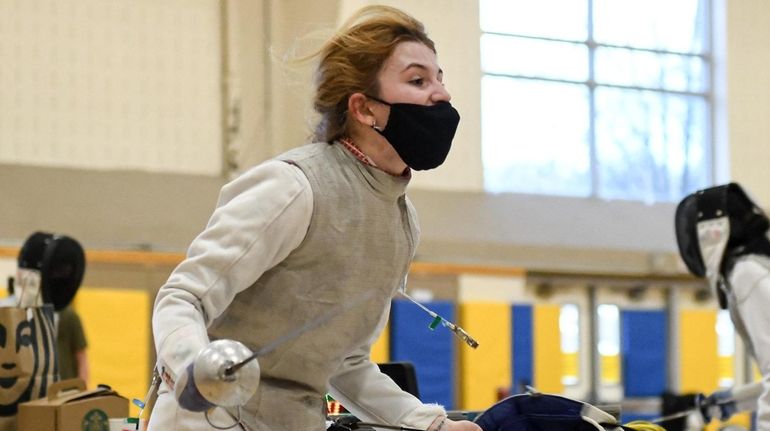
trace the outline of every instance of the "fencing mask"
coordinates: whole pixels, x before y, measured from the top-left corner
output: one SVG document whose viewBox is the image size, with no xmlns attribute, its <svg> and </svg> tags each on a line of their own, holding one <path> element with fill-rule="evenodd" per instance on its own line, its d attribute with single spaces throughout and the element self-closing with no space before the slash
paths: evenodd
<svg viewBox="0 0 770 431">
<path fill-rule="evenodd" d="M 18 273 L 20 279 L 16 283 L 20 305 L 24 306 L 37 305 L 31 302 L 38 294 L 42 295 L 42 302 L 53 304 L 55 310 L 60 310 L 66 307 L 72 301 L 82 281 L 85 269 L 85 257 L 83 249 L 79 243 L 70 237 L 43 232 L 36 232 L 26 239 L 21 249 L 18 258 Z M 26 304 L 21 303 L 26 296 Z"/>
<path fill-rule="evenodd" d="M 684 198 L 677 206 L 675 218 L 675 229 L 680 255 L 690 272 L 697 277 L 706 278 L 713 291 L 717 293 L 721 308 L 727 308 L 724 282 L 732 261 L 735 257 L 766 248 L 767 242 L 766 233 L 770 225 L 767 216 L 748 196 L 738 183 L 730 183 L 697 191 Z"/>
</svg>

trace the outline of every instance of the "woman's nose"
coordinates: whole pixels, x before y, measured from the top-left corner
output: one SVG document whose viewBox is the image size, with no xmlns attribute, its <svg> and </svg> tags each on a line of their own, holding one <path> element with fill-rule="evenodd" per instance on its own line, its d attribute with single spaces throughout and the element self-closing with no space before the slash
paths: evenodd
<svg viewBox="0 0 770 431">
<path fill-rule="evenodd" d="M 448 102 L 451 100 L 451 96 L 444 85 L 438 82 L 437 87 L 434 91 L 431 96 L 431 103 Z"/>
</svg>

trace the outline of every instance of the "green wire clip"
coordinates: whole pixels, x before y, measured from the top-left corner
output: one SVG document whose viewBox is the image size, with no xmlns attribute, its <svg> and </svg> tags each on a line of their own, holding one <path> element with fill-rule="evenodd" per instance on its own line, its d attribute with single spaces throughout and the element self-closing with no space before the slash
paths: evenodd
<svg viewBox="0 0 770 431">
<path fill-rule="evenodd" d="M 429 329 L 432 330 L 433 330 L 441 323 L 442 319 L 441 317 L 437 315 L 432 321 L 429 325 Z"/>
</svg>

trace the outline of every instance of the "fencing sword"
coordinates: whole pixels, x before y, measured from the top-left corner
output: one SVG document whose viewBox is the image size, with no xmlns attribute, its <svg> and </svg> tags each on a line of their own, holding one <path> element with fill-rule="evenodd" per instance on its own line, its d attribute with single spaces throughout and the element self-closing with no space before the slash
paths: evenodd
<svg viewBox="0 0 770 431">
<path fill-rule="evenodd" d="M 405 297 L 431 316 L 433 320 L 429 326 L 431 330 L 435 329 L 439 323 L 446 327 L 465 343 L 475 350 L 480 344 L 468 334 L 464 329 L 441 316 L 429 309 L 406 293 L 404 288 L 398 290 L 400 294 Z"/>
<path fill-rule="evenodd" d="M 195 357 L 192 368 L 196 389 L 206 401 L 215 406 L 220 407 L 235 421 L 232 426 L 217 426 L 210 420 L 209 413 L 213 408 L 205 411 L 205 418 L 212 427 L 223 430 L 239 425 L 244 429 L 248 429 L 240 420 L 240 407 L 246 403 L 257 390 L 260 380 L 260 367 L 256 359 L 273 351 L 285 344 L 316 328 L 368 300 L 374 295 L 375 291 L 366 289 L 349 301 L 341 302 L 316 318 L 286 333 L 252 353 L 250 349 L 241 343 L 234 340 L 222 339 L 212 342 Z M 237 414 L 232 414 L 226 407 L 236 408 Z"/>
<path fill-rule="evenodd" d="M 255 363 L 240 375 L 235 375 L 238 371 L 245 367 L 256 359 L 273 351 L 282 345 L 299 337 L 310 330 L 316 329 L 336 316 L 342 314 L 368 300 L 374 295 L 375 291 L 370 290 L 362 292 L 351 300 L 336 305 L 315 319 L 308 322 L 275 339 L 253 353 L 245 346 L 235 340 L 217 340 L 211 343 L 199 353 L 193 361 L 196 365 L 195 376 L 196 382 L 200 382 L 199 386 L 207 386 L 199 389 L 216 398 L 223 397 L 223 394 L 237 386 L 242 388 L 238 381 L 241 377 L 248 381 L 250 387 L 255 391 L 259 381 L 259 365 Z M 157 365 L 154 369 L 151 385 L 144 402 L 134 398 L 133 403 L 141 408 L 140 416 L 156 397 L 161 380 Z M 237 406 L 239 402 L 244 402 L 252 396 L 240 388 L 234 393 L 226 397 L 228 406 Z M 224 409 L 236 422 L 232 427 L 219 427 L 211 424 L 207 413 L 206 420 L 217 429 L 228 429 L 241 424 L 239 416 L 235 418 L 228 410 Z"/>
<path fill-rule="evenodd" d="M 144 414 L 146 409 L 151 410 L 157 397 L 158 391 L 161 381 L 160 375 L 158 371 L 157 367 L 153 367 L 152 377 L 149 389 L 143 401 L 137 399 L 133 399 L 133 403 L 139 407 L 140 409 L 138 416 L 139 419 L 147 419 Z"/>
<path fill-rule="evenodd" d="M 734 397 L 716 400 L 706 403 L 706 399 L 696 401 L 696 406 L 691 408 L 676 412 L 649 420 L 649 422 L 656 424 L 689 416 L 691 414 L 695 412 L 701 413 L 703 407 L 719 406 L 737 402 Z"/>
<path fill-rule="evenodd" d="M 297 338 L 303 334 L 322 325 L 338 315 L 342 314 L 368 300 L 373 296 L 374 291 L 363 291 L 350 302 L 338 304 L 317 318 L 287 333 L 264 346 L 248 357 L 239 362 L 229 366 L 224 369 L 224 375 L 228 377 L 232 375 L 248 363 L 260 357 L 273 351 L 282 345 Z"/>
<path fill-rule="evenodd" d="M 384 429 L 402 431 L 426 431 L 428 430 L 407 427 L 390 425 L 377 423 L 359 422 L 354 425 L 354 428 L 350 428 L 353 430 L 357 430 L 361 427 L 377 428 Z"/>
<path fill-rule="evenodd" d="M 260 369 L 257 359 L 298 338 L 307 332 L 317 328 L 334 318 L 370 299 L 374 295 L 374 290 L 365 290 L 351 300 L 340 303 L 313 319 L 276 338 L 254 352 L 238 341 L 227 339 L 213 341 L 197 355 L 193 362 L 192 368 L 196 390 L 211 404 L 221 407 L 236 407 L 242 405 L 251 398 L 259 385 L 260 377 Z"/>
<path fill-rule="evenodd" d="M 332 431 L 349 431 L 378 429 L 402 431 L 426 431 L 428 430 L 397 425 L 393 425 L 371 422 L 365 422 L 351 416 L 349 417 L 342 417 L 332 422 L 332 426 L 327 430 Z"/>
<path fill-rule="evenodd" d="M 695 412 L 700 410 L 699 406 L 694 408 L 692 408 L 667 415 L 652 419 L 649 422 L 656 424 L 689 416 L 691 414 Z"/>
</svg>

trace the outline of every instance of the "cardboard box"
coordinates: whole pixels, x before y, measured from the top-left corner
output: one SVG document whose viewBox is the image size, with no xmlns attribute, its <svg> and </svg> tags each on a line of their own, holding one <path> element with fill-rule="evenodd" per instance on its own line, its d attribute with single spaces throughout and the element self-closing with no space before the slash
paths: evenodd
<svg viewBox="0 0 770 431">
<path fill-rule="evenodd" d="M 19 404 L 17 419 L 17 431 L 64 431 L 109 430 L 108 418 L 126 418 L 130 409 L 128 400 L 110 389 L 105 387 L 87 391 L 84 382 L 78 378 L 54 383 L 49 388 L 47 397 Z"/>
</svg>

